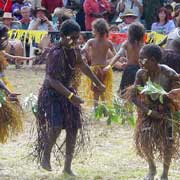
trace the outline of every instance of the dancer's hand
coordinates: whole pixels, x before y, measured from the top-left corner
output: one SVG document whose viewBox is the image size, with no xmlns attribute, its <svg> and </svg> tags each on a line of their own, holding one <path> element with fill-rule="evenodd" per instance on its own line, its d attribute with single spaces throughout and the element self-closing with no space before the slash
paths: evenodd
<svg viewBox="0 0 180 180">
<path fill-rule="evenodd" d="M 149 110 L 146 114 L 151 117 L 155 119 L 162 119 L 163 117 L 163 115 L 158 112 L 154 110 Z M 151 111 L 151 113 L 148 112 Z M 149 113 L 149 114 L 148 115 L 148 113 Z"/>
<path fill-rule="evenodd" d="M 14 93 L 10 93 L 8 96 L 9 100 L 12 101 L 18 101 L 18 100 L 17 96 L 21 94 Z"/>
<path fill-rule="evenodd" d="M 104 84 L 101 83 L 98 87 L 97 85 L 97 87 L 100 92 L 104 92 L 106 88 Z"/>
<path fill-rule="evenodd" d="M 173 100 L 178 99 L 180 102 L 180 88 L 176 89 L 174 89 L 169 92 L 166 96 Z"/>
<path fill-rule="evenodd" d="M 70 101 L 73 105 L 78 106 L 83 103 L 85 102 L 78 96 L 74 95 L 73 95 Z"/>
<path fill-rule="evenodd" d="M 108 65 L 102 69 L 104 70 L 102 71 L 107 72 L 112 66 L 111 65 Z"/>
</svg>

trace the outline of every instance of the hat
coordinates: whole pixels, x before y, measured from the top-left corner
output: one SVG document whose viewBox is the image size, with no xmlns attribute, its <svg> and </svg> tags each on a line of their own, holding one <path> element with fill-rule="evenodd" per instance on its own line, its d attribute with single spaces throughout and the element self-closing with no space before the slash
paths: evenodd
<svg viewBox="0 0 180 180">
<path fill-rule="evenodd" d="M 2 19 L 13 19 L 14 21 L 14 16 L 13 18 L 12 13 L 6 12 L 4 12 Z"/>
<path fill-rule="evenodd" d="M 121 19 L 125 19 L 123 18 L 126 17 L 130 16 L 135 18 L 139 17 L 132 12 L 133 11 L 128 10 L 126 11 L 125 11 L 123 15 L 120 16 Z"/>
<path fill-rule="evenodd" d="M 47 13 L 47 12 L 46 8 L 42 7 L 37 7 L 34 11 L 35 16 L 37 15 L 35 14 L 39 11 L 44 11 L 46 15 Z"/>
</svg>

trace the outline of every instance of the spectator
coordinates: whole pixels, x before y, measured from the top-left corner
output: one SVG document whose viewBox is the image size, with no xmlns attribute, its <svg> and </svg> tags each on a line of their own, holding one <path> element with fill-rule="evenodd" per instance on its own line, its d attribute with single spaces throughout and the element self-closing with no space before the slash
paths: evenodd
<svg viewBox="0 0 180 180">
<path fill-rule="evenodd" d="M 138 18 L 134 13 L 130 11 L 127 11 L 124 13 L 125 14 L 121 16 L 121 18 L 123 21 L 124 22 L 119 25 L 119 29 L 121 33 L 127 33 L 130 25 L 131 24 L 136 21 L 137 17 Z"/>
<path fill-rule="evenodd" d="M 162 7 L 161 9 L 160 7 L 159 13 L 157 18 L 157 22 L 153 23 L 151 29 L 153 31 L 155 31 L 162 34 L 167 34 L 172 31 L 175 27 L 175 26 L 173 21 L 169 21 L 168 18 L 168 14 L 166 8 Z"/>
<path fill-rule="evenodd" d="M 0 10 L 1 10 L 5 12 L 10 12 L 12 8 L 12 0 L 0 0 Z"/>
<path fill-rule="evenodd" d="M 174 9 L 174 14 L 173 21 L 176 27 L 177 27 L 177 19 L 179 15 L 180 11 L 180 4 L 177 4 Z"/>
<path fill-rule="evenodd" d="M 37 9 L 35 8 L 41 7 L 41 0 L 29 0 L 29 3 L 30 1 L 32 5 L 32 9 Z"/>
<path fill-rule="evenodd" d="M 71 19 L 73 15 L 71 15 L 73 14 L 64 8 L 61 8 L 57 7 L 54 11 L 52 19 L 53 20 L 53 24 L 55 31 L 58 31 L 60 27 L 60 26 L 62 23 L 63 22 L 68 19 Z"/>
<path fill-rule="evenodd" d="M 143 5 L 142 0 L 120 0 L 120 1 L 117 6 L 117 11 L 120 12 L 120 16 L 125 12 L 129 10 L 130 10 L 138 17 L 139 21 L 141 17 L 143 12 Z"/>
<path fill-rule="evenodd" d="M 165 7 L 167 10 L 168 16 L 168 20 L 172 20 L 173 19 L 172 15 L 173 11 L 173 7 L 169 4 L 168 3 Z"/>
<path fill-rule="evenodd" d="M 87 31 L 91 31 L 92 30 L 92 26 L 91 25 L 94 20 L 98 18 L 103 18 L 107 19 L 108 15 L 108 12 L 109 14 L 111 10 L 110 5 L 110 3 L 106 0 L 85 0 L 83 7 L 84 7 L 85 17 L 85 23 L 86 29 Z"/>
<path fill-rule="evenodd" d="M 22 18 L 21 13 L 21 9 L 23 6 L 27 6 L 31 8 L 32 6 L 33 5 L 29 2 L 24 2 L 24 0 L 16 0 L 12 7 L 12 11 L 13 15 L 14 16 L 19 20 Z"/>
<path fill-rule="evenodd" d="M 30 21 L 32 20 L 31 15 L 31 11 L 30 7 L 26 6 L 23 6 L 21 9 L 21 13 L 22 19 L 20 21 L 22 25 L 22 29 L 23 29 L 27 30 L 29 26 Z"/>
<path fill-rule="evenodd" d="M 155 19 L 158 13 L 159 8 L 162 7 L 162 0 L 143 0 L 143 6 L 144 12 L 143 14 L 146 25 L 146 29 L 148 30 L 152 29 L 151 28 L 152 23 L 156 21 L 156 19 Z"/>
<path fill-rule="evenodd" d="M 45 8 L 41 7 L 40 7 L 36 9 L 35 12 L 35 19 L 32 20 L 29 25 L 28 29 L 31 30 L 35 30 L 50 31 L 54 31 L 53 25 L 52 24 L 47 17 L 47 12 Z"/>
<path fill-rule="evenodd" d="M 58 7 L 63 7 L 63 0 L 42 0 L 41 3 L 41 5 L 47 9 L 48 13 L 52 14 L 53 13 L 55 8 Z"/>
<path fill-rule="evenodd" d="M 7 26 L 9 30 L 10 29 L 21 29 L 21 23 L 18 21 L 14 21 L 14 19 L 12 15 L 12 13 L 6 12 L 5 12 L 2 18 L 3 22 L 3 24 Z"/>
</svg>

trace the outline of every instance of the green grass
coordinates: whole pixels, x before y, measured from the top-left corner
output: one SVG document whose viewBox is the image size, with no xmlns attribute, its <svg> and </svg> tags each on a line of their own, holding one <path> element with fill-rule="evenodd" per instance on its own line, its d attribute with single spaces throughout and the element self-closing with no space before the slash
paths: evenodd
<svg viewBox="0 0 180 180">
<path fill-rule="evenodd" d="M 73 162 L 73 169 L 78 175 L 77 180 L 142 180 L 147 170 L 147 164 L 140 158 L 136 155 L 133 143 L 133 129 L 127 126 L 121 127 L 123 126 L 114 125 L 107 127 L 106 122 L 92 122 L 90 127 L 91 129 L 91 147 L 89 152 L 82 152 Z M 62 167 L 58 166 L 52 159 L 52 163 L 53 171 L 50 173 L 38 167 L 36 163 L 29 160 L 26 157 L 30 149 L 28 143 L 30 140 L 30 130 L 33 123 L 34 126 L 35 120 L 32 114 L 28 113 L 25 120 L 25 131 L 19 136 L 14 138 L 4 145 L 0 145 L 0 180 L 69 180 L 74 179 L 62 174 Z M 22 94 L 21 100 L 32 92 L 37 94 L 42 83 L 44 74 L 42 70 L 38 71 L 29 70 L 29 69 L 16 70 L 12 69 L 6 71 L 9 78 L 15 86 L 16 92 Z M 172 163 L 169 179 L 172 180 L 180 180 L 180 171 L 179 160 Z M 118 88 L 119 84 L 120 74 L 116 73 L 117 80 L 114 82 L 115 86 L 114 91 Z M 162 168 L 161 163 L 158 163 L 158 175 L 160 175 Z"/>
</svg>

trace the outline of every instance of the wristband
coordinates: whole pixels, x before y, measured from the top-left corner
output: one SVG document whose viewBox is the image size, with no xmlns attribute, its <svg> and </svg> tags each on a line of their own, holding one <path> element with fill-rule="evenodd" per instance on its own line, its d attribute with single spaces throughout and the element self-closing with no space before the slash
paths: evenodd
<svg viewBox="0 0 180 180">
<path fill-rule="evenodd" d="M 151 115 L 152 111 L 153 110 L 149 110 L 147 114 L 148 116 Z"/>
<path fill-rule="evenodd" d="M 71 100 L 74 94 L 74 93 L 71 92 L 68 97 L 69 100 Z"/>
</svg>

